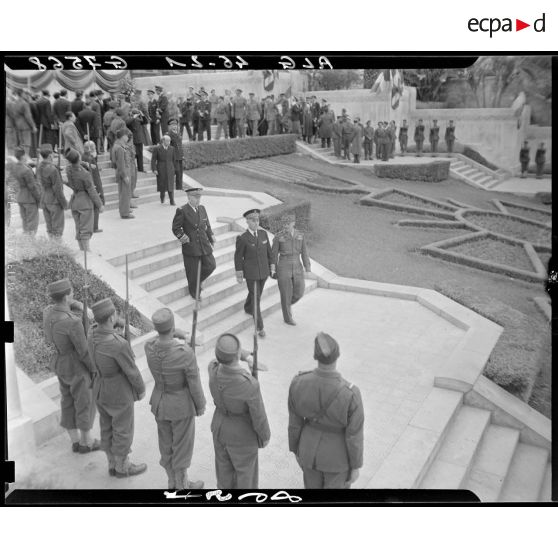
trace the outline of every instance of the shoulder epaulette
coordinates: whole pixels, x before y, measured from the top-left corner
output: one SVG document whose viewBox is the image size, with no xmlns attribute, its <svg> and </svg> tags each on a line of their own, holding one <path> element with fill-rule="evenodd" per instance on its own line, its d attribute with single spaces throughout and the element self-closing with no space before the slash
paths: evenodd
<svg viewBox="0 0 558 558">
<path fill-rule="evenodd" d="M 299 376 L 300 376 L 308 374 L 314 372 L 314 370 L 310 370 L 306 371 L 301 371 L 296 375 Z"/>
</svg>

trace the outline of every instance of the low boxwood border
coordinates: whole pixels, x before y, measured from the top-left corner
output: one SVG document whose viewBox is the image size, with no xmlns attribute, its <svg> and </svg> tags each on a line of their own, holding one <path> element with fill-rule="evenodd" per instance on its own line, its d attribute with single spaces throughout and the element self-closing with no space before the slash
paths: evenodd
<svg viewBox="0 0 558 558">
<path fill-rule="evenodd" d="M 429 182 L 441 182 L 448 179 L 450 175 L 450 161 L 434 159 L 431 162 L 419 164 L 410 164 L 384 163 L 375 165 L 374 170 L 377 177 L 382 178 Z"/>
</svg>

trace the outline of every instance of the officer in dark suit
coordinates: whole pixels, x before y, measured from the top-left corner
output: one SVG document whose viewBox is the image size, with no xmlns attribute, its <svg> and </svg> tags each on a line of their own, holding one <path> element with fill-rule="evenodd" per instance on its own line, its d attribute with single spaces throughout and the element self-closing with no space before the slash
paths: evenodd
<svg viewBox="0 0 558 558">
<path fill-rule="evenodd" d="M 530 148 L 527 141 L 524 141 L 522 148 L 520 150 L 519 158 L 521 166 L 521 178 L 527 178 L 528 167 L 530 160 Z"/>
<path fill-rule="evenodd" d="M 153 145 L 157 145 L 160 141 L 160 118 L 158 112 L 158 105 L 154 90 L 147 90 L 148 100 L 147 106 L 150 125 L 150 132 L 152 143 Z"/>
<path fill-rule="evenodd" d="M 435 156 L 438 152 L 439 132 L 439 127 L 435 118 L 433 124 L 430 129 L 429 135 L 429 139 L 431 146 L 431 156 Z"/>
<path fill-rule="evenodd" d="M 419 119 L 418 123 L 415 128 L 414 136 L 414 140 L 416 145 L 416 157 L 422 156 L 423 145 L 425 137 L 424 133 L 425 127 L 423 124 L 423 120 Z"/>
<path fill-rule="evenodd" d="M 178 121 L 175 119 L 169 119 L 169 126 L 168 135 L 170 138 L 170 144 L 174 152 L 174 165 L 175 187 L 176 190 L 183 190 L 183 158 L 184 160 L 182 145 L 182 137 L 179 133 L 178 128 Z"/>
<path fill-rule="evenodd" d="M 215 349 L 216 359 L 211 361 L 208 367 L 209 375 L 209 385 L 215 406 L 215 410 L 211 425 L 214 446 L 217 487 L 221 489 L 258 489 L 258 449 L 266 447 L 270 438 L 270 429 L 258 381 L 246 370 L 241 367 L 239 360 L 249 361 L 249 353 L 243 350 L 237 337 L 231 334 L 224 334 L 218 338 Z"/>
<path fill-rule="evenodd" d="M 202 193 L 202 188 L 190 188 L 186 190 L 189 202 L 177 210 L 172 225 L 172 232 L 181 242 L 185 270 L 188 283 L 188 291 L 191 297 L 195 299 L 197 288 L 197 275 L 198 265 L 201 265 L 200 282 L 200 300 L 202 291 L 201 284 L 215 271 L 216 263 L 213 254 L 213 247 L 215 243 L 215 239 L 205 207 L 199 204 Z"/>
<path fill-rule="evenodd" d="M 143 127 L 147 122 L 146 116 L 138 109 L 134 108 L 129 112 L 129 117 L 126 121 L 126 126 L 132 133 L 132 140 L 134 145 L 136 162 L 138 172 L 144 172 L 143 161 L 143 151 L 144 131 Z"/>
<path fill-rule="evenodd" d="M 129 342 L 114 330 L 117 322 L 115 305 L 107 297 L 91 306 L 96 323 L 91 328 L 88 335 L 88 349 L 95 375 L 93 387 L 93 395 L 100 415 L 101 447 L 107 454 L 109 476 L 120 478 L 141 474 L 147 469 L 147 465 L 143 464 L 136 465 L 129 460 L 134 433 L 134 402 L 142 399 L 145 395 L 145 386 Z"/>
<path fill-rule="evenodd" d="M 147 362 L 155 383 L 149 403 L 157 423 L 159 446 L 161 457 L 160 463 L 167 473 L 169 489 L 202 489 L 204 484 L 202 481 L 189 481 L 187 475 L 187 470 L 190 466 L 194 447 L 195 429 L 195 417 L 203 415 L 206 407 L 206 401 L 200 379 L 199 370 L 195 354 L 187 344 L 181 343 L 176 339 L 185 339 L 186 335 L 183 331 L 175 329 L 174 316 L 169 308 L 161 308 L 152 315 L 152 322 L 159 336 L 145 344 L 145 351 Z"/>
<path fill-rule="evenodd" d="M 54 148 L 53 132 L 54 120 L 50 98 L 50 94 L 48 90 L 42 90 L 42 96 L 37 101 L 37 108 L 39 115 L 39 123 L 42 128 L 42 132 L 41 143 L 50 143 Z"/>
<path fill-rule="evenodd" d="M 211 104 L 208 100 L 208 95 L 204 92 L 200 92 L 201 98 L 196 104 L 195 110 L 197 117 L 197 141 L 204 141 L 204 132 L 206 132 L 207 140 L 211 140 Z"/>
<path fill-rule="evenodd" d="M 403 122 L 399 130 L 399 138 L 401 153 L 403 156 L 406 155 L 408 140 L 408 125 L 406 120 L 403 120 Z"/>
<path fill-rule="evenodd" d="M 448 155 L 452 153 L 455 140 L 455 128 L 454 121 L 450 120 L 445 132 L 445 140 L 447 147 L 447 151 Z"/>
<path fill-rule="evenodd" d="M 166 134 L 168 129 L 169 111 L 168 103 L 168 99 L 163 90 L 162 86 L 155 86 L 155 90 L 158 96 L 157 103 L 157 108 L 160 121 L 162 135 Z"/>
<path fill-rule="evenodd" d="M 90 97 L 88 98 L 83 109 L 78 114 L 76 124 L 83 140 L 89 132 L 89 140 L 93 141 L 97 146 L 97 141 L 100 132 L 97 112 L 92 109 Z"/>
<path fill-rule="evenodd" d="M 68 431 L 72 444 L 72 452 L 86 453 L 100 449 L 99 441 L 92 439 L 90 432 L 94 421 L 95 411 L 91 390 L 92 366 L 88 351 L 86 338 L 81 318 L 82 304 L 73 300 L 73 290 L 69 279 L 65 278 L 48 284 L 48 291 L 53 303 L 43 310 L 43 326 L 47 342 L 54 346 L 56 353 L 51 360 L 51 368 L 57 375 L 61 396 L 61 406 L 60 425 Z"/>
<path fill-rule="evenodd" d="M 237 280 L 240 284 L 245 279 L 248 293 L 244 306 L 245 313 L 254 314 L 253 294 L 255 285 L 257 289 L 257 328 L 259 337 L 266 337 L 260 309 L 262 292 L 266 281 L 270 274 L 275 273 L 271 245 L 266 231 L 259 227 L 260 209 L 247 210 L 243 215 L 247 222 L 248 228 L 243 234 L 237 237 L 234 257 Z"/>
<path fill-rule="evenodd" d="M 340 352 L 338 343 L 328 334 L 321 332 L 315 337 L 314 348 L 314 359 L 318 361 L 318 367 L 312 371 L 300 372 L 291 382 L 288 399 L 289 421 L 288 432 L 289 450 L 295 454 L 297 461 L 303 471 L 304 487 L 308 489 L 323 488 L 349 488 L 352 483 L 356 481 L 363 462 L 363 435 L 364 413 L 360 391 L 357 387 L 345 380 L 337 370 L 336 365 Z"/>
</svg>

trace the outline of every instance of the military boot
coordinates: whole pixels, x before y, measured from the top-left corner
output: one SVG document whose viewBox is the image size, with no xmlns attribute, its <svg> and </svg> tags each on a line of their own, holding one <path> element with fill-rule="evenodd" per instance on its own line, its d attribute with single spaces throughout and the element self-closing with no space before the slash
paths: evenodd
<svg viewBox="0 0 558 558">
<path fill-rule="evenodd" d="M 176 486 L 175 484 L 176 490 L 191 489 L 203 489 L 204 485 L 204 481 L 189 481 L 186 473 L 186 469 L 180 469 L 175 471 Z"/>
<path fill-rule="evenodd" d="M 108 463 L 108 470 L 109 476 L 116 476 L 116 461 L 115 457 L 111 452 L 107 451 L 106 450 L 106 454 Z"/>
<path fill-rule="evenodd" d="M 168 478 L 168 490 L 172 490 L 176 489 L 176 485 L 175 474 L 173 470 L 169 468 L 170 469 L 166 469 L 167 474 Z"/>
<path fill-rule="evenodd" d="M 127 456 L 124 457 L 120 456 L 116 456 L 115 475 L 118 478 L 123 478 L 131 476 L 139 475 L 147 470 L 147 465 L 142 463 L 137 465 L 130 462 Z"/>
</svg>

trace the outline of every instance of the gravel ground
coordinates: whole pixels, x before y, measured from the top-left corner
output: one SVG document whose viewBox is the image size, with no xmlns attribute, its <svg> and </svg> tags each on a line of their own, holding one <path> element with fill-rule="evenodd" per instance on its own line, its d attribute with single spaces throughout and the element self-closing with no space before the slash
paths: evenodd
<svg viewBox="0 0 558 558">
<path fill-rule="evenodd" d="M 551 235 L 548 229 L 533 224 L 525 223 L 503 215 L 501 216 L 489 214 L 467 214 L 465 217 L 468 221 L 487 230 L 505 235 L 513 238 L 547 246 L 551 246 Z"/>
<path fill-rule="evenodd" d="M 530 260 L 522 246 L 512 245 L 506 242 L 489 239 L 483 239 L 479 240 L 474 240 L 450 247 L 451 251 L 457 253 L 496 263 L 529 271 L 534 271 L 533 266 Z"/>
</svg>

